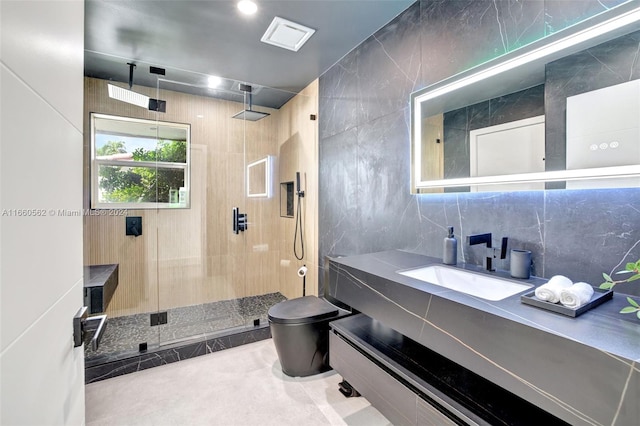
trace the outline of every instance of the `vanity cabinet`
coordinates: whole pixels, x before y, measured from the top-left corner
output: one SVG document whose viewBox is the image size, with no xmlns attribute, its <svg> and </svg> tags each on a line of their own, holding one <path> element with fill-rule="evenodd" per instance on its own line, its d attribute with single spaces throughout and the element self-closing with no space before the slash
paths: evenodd
<svg viewBox="0 0 640 426">
<path fill-rule="evenodd" d="M 618 313 L 628 304 L 624 294 L 614 294 L 612 299 L 575 319 L 520 303 L 520 293 L 495 301 L 472 296 L 402 275 L 402 271 L 440 264 L 442 260 L 400 250 L 326 259 L 325 291 L 327 295 L 356 310 L 359 314 L 331 323 L 330 365 L 394 423 L 414 424 L 440 414 L 455 422 L 484 424 L 565 424 L 591 426 L 600 424 L 635 425 L 640 415 L 638 400 L 640 381 L 637 364 L 640 359 L 640 329 L 636 322 Z M 544 279 L 533 277 L 523 282 L 536 286 L 545 283 Z M 497 271 L 490 274 L 508 277 L 508 271 Z"/>
<path fill-rule="evenodd" d="M 358 339 L 348 330 L 349 323 L 358 318 L 350 317 L 346 322 L 337 321 L 332 324 L 329 341 L 330 355 L 330 365 L 355 389 L 362 395 L 393 424 L 398 426 L 403 425 L 445 426 L 458 424 L 451 419 L 453 414 L 444 414 L 419 396 L 419 392 L 408 386 L 401 376 L 395 373 L 397 367 L 392 361 L 382 362 L 382 355 L 370 345 L 353 343 Z M 437 398 L 433 393 L 429 392 L 433 397 Z"/>
<path fill-rule="evenodd" d="M 329 364 L 356 390 L 395 425 L 445 426 L 458 424 L 477 425 L 510 424 L 563 425 L 568 424 L 528 402 L 373 319 L 363 314 L 359 314 L 331 322 Z"/>
</svg>

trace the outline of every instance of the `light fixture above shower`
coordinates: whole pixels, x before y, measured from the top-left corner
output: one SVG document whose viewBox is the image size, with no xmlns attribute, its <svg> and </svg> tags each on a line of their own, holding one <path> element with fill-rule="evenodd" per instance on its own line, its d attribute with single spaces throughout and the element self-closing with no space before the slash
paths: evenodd
<svg viewBox="0 0 640 426">
<path fill-rule="evenodd" d="M 240 90 L 244 92 L 246 96 L 248 105 L 248 109 L 245 109 L 232 116 L 232 118 L 241 119 L 249 121 L 257 121 L 271 114 L 252 110 L 252 86 L 244 84 L 240 84 Z"/>
<path fill-rule="evenodd" d="M 129 89 L 124 88 L 108 83 L 108 94 L 110 98 L 114 99 L 154 111 L 161 112 L 166 112 L 166 101 L 151 98 L 143 94 L 138 93 L 131 90 L 133 85 L 133 71 L 136 65 L 132 63 L 127 63 L 129 66 Z M 150 67 L 150 72 L 156 74 L 164 75 L 165 71 L 164 69 L 155 67 Z"/>
</svg>

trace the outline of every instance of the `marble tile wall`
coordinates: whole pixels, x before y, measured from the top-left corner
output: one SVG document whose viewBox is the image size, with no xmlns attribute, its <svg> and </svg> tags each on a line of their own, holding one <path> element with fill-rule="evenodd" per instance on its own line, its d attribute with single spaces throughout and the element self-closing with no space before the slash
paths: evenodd
<svg viewBox="0 0 640 426">
<path fill-rule="evenodd" d="M 423 0 L 417 2 L 343 58 L 320 78 L 319 122 L 319 263 L 323 264 L 325 254 L 343 255 L 367 253 L 391 249 L 405 249 L 432 256 L 441 256 L 446 226 L 453 225 L 460 240 L 458 257 L 460 261 L 482 264 L 482 256 L 477 247 L 466 247 L 461 236 L 483 232 L 492 232 L 496 243 L 501 236 L 509 236 L 511 247 L 533 250 L 535 275 L 546 277 L 562 274 L 597 285 L 602 281 L 602 273 L 618 270 L 623 263 L 640 259 L 640 189 L 549 191 L 508 193 L 410 194 L 410 123 L 409 94 L 414 91 L 624 2 L 620 0 L 514 0 L 502 1 L 480 0 Z M 640 286 L 631 284 L 618 287 L 620 292 L 640 294 Z M 498 268 L 509 267 L 503 262 Z"/>
</svg>

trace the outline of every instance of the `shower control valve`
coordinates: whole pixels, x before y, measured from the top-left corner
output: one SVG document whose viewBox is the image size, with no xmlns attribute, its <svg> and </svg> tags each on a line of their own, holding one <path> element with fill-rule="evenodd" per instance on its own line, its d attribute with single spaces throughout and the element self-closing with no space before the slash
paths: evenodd
<svg viewBox="0 0 640 426">
<path fill-rule="evenodd" d="M 240 232 L 244 232 L 247 228 L 247 215 L 239 212 L 239 208 L 234 206 L 233 211 L 233 231 L 236 235 Z"/>
</svg>

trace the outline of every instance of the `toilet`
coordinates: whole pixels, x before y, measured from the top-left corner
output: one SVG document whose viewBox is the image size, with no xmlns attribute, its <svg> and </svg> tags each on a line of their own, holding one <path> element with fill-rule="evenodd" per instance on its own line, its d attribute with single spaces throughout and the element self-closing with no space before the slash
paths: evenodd
<svg viewBox="0 0 640 426">
<path fill-rule="evenodd" d="M 350 314 L 350 312 L 333 305 L 326 300 L 313 296 L 306 296 L 283 301 L 271 307 L 268 312 L 268 316 L 271 333 L 282 369 L 285 374 L 292 377 L 303 377 L 318 374 L 331 369 L 328 359 L 329 322 Z"/>
</svg>

